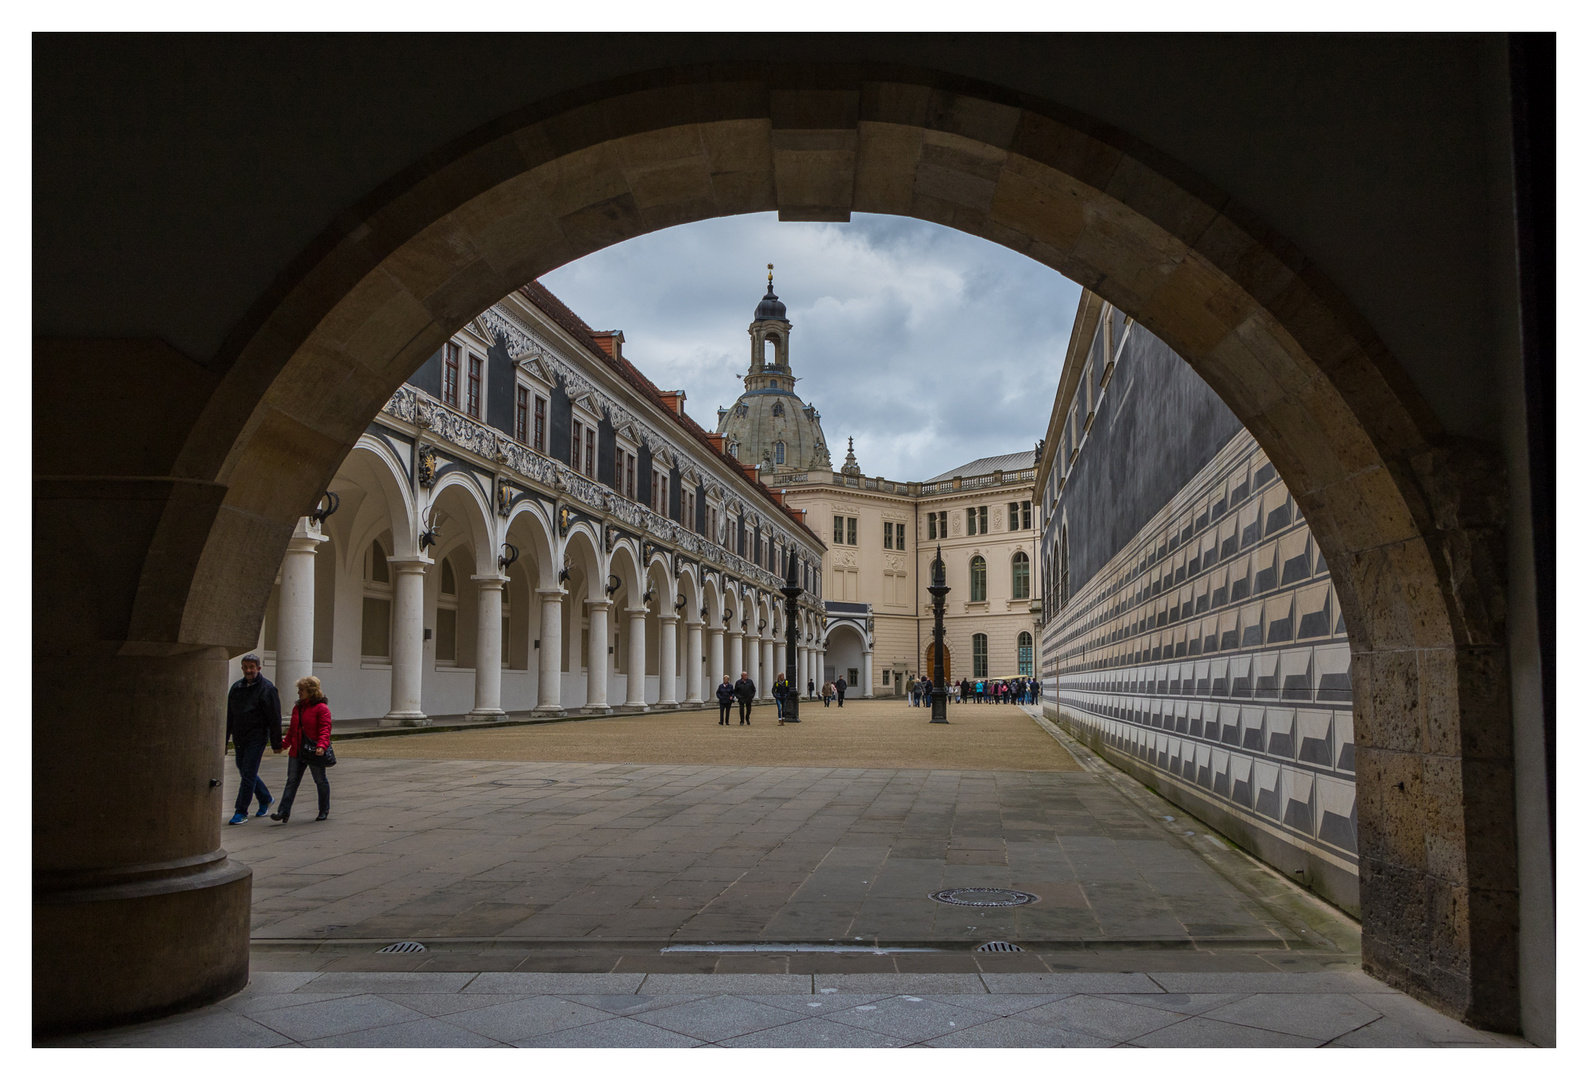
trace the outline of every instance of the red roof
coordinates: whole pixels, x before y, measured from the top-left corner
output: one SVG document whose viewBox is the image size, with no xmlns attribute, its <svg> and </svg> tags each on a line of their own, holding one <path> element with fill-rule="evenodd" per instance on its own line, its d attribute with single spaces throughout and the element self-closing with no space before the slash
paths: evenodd
<svg viewBox="0 0 1588 1080">
<path fill-rule="evenodd" d="M 588 350 L 591 356 L 614 371 L 642 395 L 650 399 L 709 455 L 717 458 L 731 471 L 741 471 L 757 489 L 766 503 L 781 512 L 791 524 L 807 535 L 822 552 L 826 550 L 826 544 L 765 485 L 755 478 L 755 470 L 717 447 L 706 431 L 686 414 L 676 412 L 663 392 L 626 359 L 608 352 L 597 337 L 595 331 L 537 280 L 522 287 L 519 291 L 523 297 L 548 316 Z"/>
</svg>

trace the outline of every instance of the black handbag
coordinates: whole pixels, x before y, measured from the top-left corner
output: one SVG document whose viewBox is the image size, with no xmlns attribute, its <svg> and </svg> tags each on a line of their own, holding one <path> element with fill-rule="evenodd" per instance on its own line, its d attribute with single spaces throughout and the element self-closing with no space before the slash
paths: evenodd
<svg viewBox="0 0 1588 1080">
<path fill-rule="evenodd" d="M 333 748 L 328 742 L 323 755 L 310 755 L 308 760 L 319 764 L 326 769 L 334 766 L 338 763 Z"/>
</svg>

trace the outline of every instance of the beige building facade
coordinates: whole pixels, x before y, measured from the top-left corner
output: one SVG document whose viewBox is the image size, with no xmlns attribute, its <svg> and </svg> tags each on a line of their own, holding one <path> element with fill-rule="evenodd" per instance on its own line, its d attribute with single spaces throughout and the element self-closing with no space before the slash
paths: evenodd
<svg viewBox="0 0 1588 1080">
<path fill-rule="evenodd" d="M 931 671 L 932 616 L 931 565 L 940 549 L 949 591 L 945 603 L 945 672 L 950 680 L 1035 676 L 1035 606 L 1041 603 L 1036 565 L 1037 545 L 1033 505 L 1035 455 L 1033 451 L 979 459 L 924 482 L 903 482 L 861 475 L 851 443 L 845 465 L 839 471 L 782 471 L 764 481 L 782 492 L 786 505 L 806 512 L 805 522 L 829 545 L 822 586 L 829 619 L 825 678 L 860 673 L 863 690 L 871 696 L 903 696 L 908 677 Z M 861 618 L 869 627 L 869 634 L 857 632 Z"/>
</svg>

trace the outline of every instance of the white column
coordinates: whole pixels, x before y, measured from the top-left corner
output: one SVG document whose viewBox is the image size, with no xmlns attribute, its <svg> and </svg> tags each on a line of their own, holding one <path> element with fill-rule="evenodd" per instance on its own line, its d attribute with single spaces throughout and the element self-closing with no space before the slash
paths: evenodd
<svg viewBox="0 0 1588 1080">
<path fill-rule="evenodd" d="M 772 700 L 772 686 L 775 681 L 778 669 L 774 662 L 775 652 L 773 639 L 769 637 L 762 637 L 761 642 L 761 668 L 764 680 L 764 684 L 759 684 L 763 697 Z"/>
<path fill-rule="evenodd" d="M 737 681 L 741 672 L 748 669 L 744 666 L 743 631 L 729 629 L 726 634 L 728 647 L 727 664 L 723 672 L 729 677 L 730 682 Z"/>
<path fill-rule="evenodd" d="M 861 698 L 872 698 L 873 662 L 873 652 L 868 650 L 863 653 L 862 685 L 863 691 Z"/>
<path fill-rule="evenodd" d="M 797 692 L 802 698 L 806 695 L 807 689 L 809 662 L 809 650 L 803 645 L 797 647 L 797 677 L 798 683 Z"/>
<path fill-rule="evenodd" d="M 508 578 L 500 574 L 470 576 L 477 585 L 477 604 L 478 612 L 475 657 L 475 685 L 474 706 L 468 716 L 479 719 L 501 718 L 506 715 L 501 706 L 501 614 L 503 590 Z"/>
<path fill-rule="evenodd" d="M 541 624 L 539 636 L 538 691 L 537 714 L 562 715 L 561 696 L 562 662 L 562 607 L 565 591 L 559 588 L 536 590 L 541 602 Z"/>
<path fill-rule="evenodd" d="M 685 676 L 685 703 L 692 704 L 702 702 L 702 624 L 692 621 L 687 624 L 684 672 Z"/>
<path fill-rule="evenodd" d="M 756 685 L 758 697 L 764 694 L 760 669 L 760 655 L 759 638 L 757 632 L 746 632 L 743 644 L 743 654 L 744 668 L 748 673 L 749 680 Z"/>
<path fill-rule="evenodd" d="M 677 635 L 679 616 L 671 614 L 658 615 L 659 629 L 659 677 L 658 706 L 672 707 L 677 704 Z"/>
<path fill-rule="evenodd" d="M 426 726 L 431 722 L 421 709 L 423 646 L 423 605 L 425 572 L 434 563 L 430 558 L 421 555 L 410 557 L 388 557 L 388 565 L 394 571 L 391 646 L 392 669 L 390 710 L 381 720 L 381 726 Z"/>
<path fill-rule="evenodd" d="M 711 687 L 711 693 L 715 695 L 715 689 L 723 675 L 728 673 L 725 665 L 724 642 L 725 631 L 721 628 L 713 627 L 708 630 L 709 644 L 709 656 L 703 682 Z M 730 681 L 737 676 L 737 671 L 730 676 Z"/>
<path fill-rule="evenodd" d="M 778 638 L 774 643 L 774 669 L 777 674 L 786 674 L 787 666 L 787 652 L 786 641 L 782 638 Z"/>
<path fill-rule="evenodd" d="M 627 675 L 627 699 L 624 706 L 644 711 L 648 705 L 645 699 L 646 679 L 646 624 L 647 608 L 642 607 L 625 609 L 628 616 Z"/>
<path fill-rule="evenodd" d="M 275 682 L 280 693 L 284 715 L 289 717 L 296 698 L 295 686 L 298 679 L 312 674 L 314 640 L 314 565 L 316 548 L 326 537 L 305 518 L 300 518 L 280 569 L 280 592 L 278 614 Z"/>
<path fill-rule="evenodd" d="M 612 605 L 610 600 L 586 601 L 589 621 L 589 653 L 587 679 L 587 701 L 585 711 L 590 712 L 609 713 L 610 709 L 607 704 L 608 684 L 608 613 Z"/>
</svg>

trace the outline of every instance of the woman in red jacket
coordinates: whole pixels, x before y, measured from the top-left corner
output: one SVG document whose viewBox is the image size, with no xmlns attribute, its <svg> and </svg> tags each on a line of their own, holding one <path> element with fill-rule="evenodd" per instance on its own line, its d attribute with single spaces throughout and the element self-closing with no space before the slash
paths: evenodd
<svg viewBox="0 0 1588 1080">
<path fill-rule="evenodd" d="M 319 812 L 316 821 L 325 821 L 329 816 L 330 793 L 323 757 L 330 744 L 332 717 L 318 677 L 308 676 L 296 682 L 298 701 L 294 706 L 284 743 L 289 756 L 285 789 L 275 810 L 269 817 L 286 825 L 293 802 L 305 769 L 311 772 L 317 789 Z"/>
</svg>

